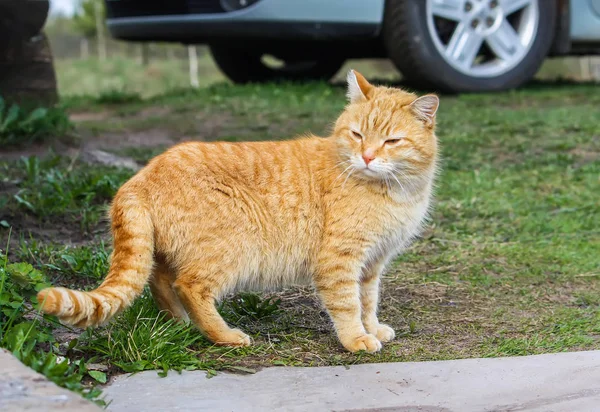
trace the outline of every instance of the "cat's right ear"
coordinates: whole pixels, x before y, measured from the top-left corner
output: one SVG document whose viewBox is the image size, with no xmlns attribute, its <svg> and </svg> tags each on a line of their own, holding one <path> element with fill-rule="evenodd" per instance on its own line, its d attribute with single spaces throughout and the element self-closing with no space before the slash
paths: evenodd
<svg viewBox="0 0 600 412">
<path fill-rule="evenodd" d="M 368 97 L 373 86 L 369 83 L 363 75 L 353 69 L 348 72 L 347 79 L 348 87 L 347 92 L 347 96 L 350 103 L 355 103 L 368 100 Z"/>
<path fill-rule="evenodd" d="M 436 95 L 428 94 L 420 97 L 410 104 L 410 108 L 412 109 L 414 114 L 428 125 L 432 125 L 435 120 L 435 116 L 439 106 L 439 99 Z"/>
</svg>

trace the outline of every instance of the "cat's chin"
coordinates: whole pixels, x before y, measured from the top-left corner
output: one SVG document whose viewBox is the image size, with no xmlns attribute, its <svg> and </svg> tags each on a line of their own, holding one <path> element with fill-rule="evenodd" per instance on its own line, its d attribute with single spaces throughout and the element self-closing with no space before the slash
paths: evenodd
<svg viewBox="0 0 600 412">
<path fill-rule="evenodd" d="M 369 177 L 381 177 L 379 172 L 372 170 L 373 169 L 363 168 L 361 172 L 365 175 Z"/>
<path fill-rule="evenodd" d="M 364 168 L 360 170 L 359 175 L 364 178 L 368 180 L 378 180 L 376 181 L 384 180 L 385 177 L 383 173 L 371 169 L 365 168 Z"/>
</svg>

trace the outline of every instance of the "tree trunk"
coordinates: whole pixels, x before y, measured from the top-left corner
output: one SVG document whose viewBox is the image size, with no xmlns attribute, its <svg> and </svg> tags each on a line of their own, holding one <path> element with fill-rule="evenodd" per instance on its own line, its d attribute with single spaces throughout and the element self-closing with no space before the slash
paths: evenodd
<svg viewBox="0 0 600 412">
<path fill-rule="evenodd" d="M 10 102 L 27 102 L 37 105 L 50 105 L 56 103 L 58 99 L 55 74 L 50 46 L 46 37 L 41 31 L 49 9 L 48 1 L 25 2 L 18 0 L 5 0 L 0 3 L 0 95 Z"/>
</svg>

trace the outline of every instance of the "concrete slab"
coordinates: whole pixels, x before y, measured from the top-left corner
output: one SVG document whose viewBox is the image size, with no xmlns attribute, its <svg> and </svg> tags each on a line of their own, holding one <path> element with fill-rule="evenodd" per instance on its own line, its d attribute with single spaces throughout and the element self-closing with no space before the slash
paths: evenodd
<svg viewBox="0 0 600 412">
<path fill-rule="evenodd" d="M 167 378 L 159 378 L 155 372 L 146 372 L 117 378 L 105 391 L 108 400 L 113 399 L 108 411 L 245 411 L 360 411 L 443 412 L 499 411 L 556 412 L 600 412 L 600 351 L 588 351 L 512 358 L 478 359 L 433 362 L 372 364 L 341 367 L 307 368 L 279 367 L 268 368 L 252 375 L 240 375 L 221 373 L 209 380 L 203 372 L 169 373 Z"/>
<path fill-rule="evenodd" d="M 40 374 L 25 366 L 10 353 L 4 349 L 0 349 L 0 411 L 15 412 L 23 411 L 74 412 L 101 412 L 100 408 L 76 394 L 53 383 Z"/>
</svg>

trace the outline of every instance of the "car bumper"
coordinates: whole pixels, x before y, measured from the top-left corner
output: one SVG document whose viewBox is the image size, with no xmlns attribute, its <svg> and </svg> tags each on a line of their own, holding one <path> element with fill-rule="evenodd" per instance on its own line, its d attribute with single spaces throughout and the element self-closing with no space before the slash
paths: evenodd
<svg viewBox="0 0 600 412">
<path fill-rule="evenodd" d="M 383 0 L 374 0 L 367 2 L 360 0 L 305 0 L 301 2 L 289 2 L 289 0 L 260 0 L 248 7 L 233 11 L 220 10 L 216 5 L 221 0 L 206 0 L 202 2 L 204 8 L 192 7 L 149 10 L 141 5 L 139 11 L 131 10 L 132 0 L 107 0 L 108 15 L 107 24 L 112 36 L 118 39 L 144 41 L 176 41 L 196 43 L 235 38 L 262 38 L 328 40 L 374 37 L 378 34 L 383 14 Z M 199 0 L 182 0 L 193 3 Z M 209 8 L 211 4 L 216 7 Z"/>
</svg>

